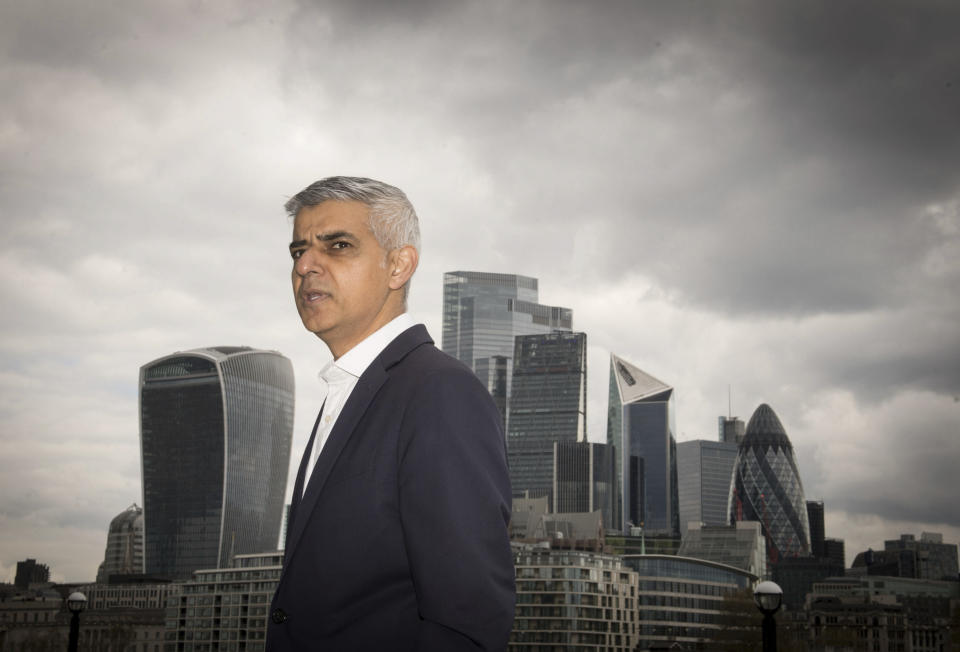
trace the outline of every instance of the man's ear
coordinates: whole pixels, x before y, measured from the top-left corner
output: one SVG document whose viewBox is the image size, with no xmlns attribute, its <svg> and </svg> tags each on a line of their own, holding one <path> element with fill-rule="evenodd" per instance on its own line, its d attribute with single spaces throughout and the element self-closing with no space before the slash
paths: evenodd
<svg viewBox="0 0 960 652">
<path fill-rule="evenodd" d="M 408 244 L 391 252 L 389 259 L 390 270 L 389 287 L 394 290 L 401 289 L 410 279 L 418 266 L 419 258 L 417 250 Z"/>
</svg>

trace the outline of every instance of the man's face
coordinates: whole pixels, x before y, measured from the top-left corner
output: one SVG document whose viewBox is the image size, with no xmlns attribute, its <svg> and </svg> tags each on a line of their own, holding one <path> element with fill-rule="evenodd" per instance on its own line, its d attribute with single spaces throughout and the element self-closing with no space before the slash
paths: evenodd
<svg viewBox="0 0 960 652">
<path fill-rule="evenodd" d="M 389 253 L 381 247 L 369 228 L 369 207 L 360 201 L 330 201 L 301 209 L 295 219 L 290 252 L 293 258 L 292 285 L 296 304 L 304 326 L 326 342 L 335 357 L 340 356 L 394 317 L 388 306 L 390 269 L 388 262 Z"/>
</svg>

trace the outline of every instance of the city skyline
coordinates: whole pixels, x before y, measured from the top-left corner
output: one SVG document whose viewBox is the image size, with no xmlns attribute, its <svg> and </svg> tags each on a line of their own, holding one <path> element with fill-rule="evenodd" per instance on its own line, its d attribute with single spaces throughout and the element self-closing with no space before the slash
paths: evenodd
<svg viewBox="0 0 960 652">
<path fill-rule="evenodd" d="M 528 4 L 513 9 L 473 3 L 324 3 L 323 7 L 281 2 L 269 5 L 139 5 L 7 3 L 0 11 L 0 64 L 8 99 L 0 110 L 2 320 L 0 324 L 0 579 L 13 577 L 16 561 L 35 557 L 60 581 L 93 579 L 113 516 L 140 496 L 136 382 L 140 364 L 172 351 L 219 345 L 246 345 L 280 351 L 294 363 L 298 393 L 292 458 L 298 460 L 319 405 L 310 391 L 329 353 L 299 325 L 289 285 L 287 197 L 322 175 L 362 173 L 404 188 L 421 215 L 424 248 L 410 294 L 410 311 L 441 342 L 443 272 L 464 269 L 520 274 L 540 279 L 539 302 L 572 309 L 575 329 L 588 334 L 588 439 L 604 442 L 608 362 L 612 351 L 676 387 L 677 440 L 713 439 L 731 387 L 733 414 L 745 420 L 762 402 L 773 406 L 790 435 L 808 500 L 824 500 L 827 537 L 845 538 L 848 557 L 904 533 L 943 532 L 945 541 L 960 541 L 960 516 L 951 487 L 960 449 L 960 303 L 956 291 L 960 273 L 960 55 L 953 43 L 960 8 L 932 3 L 885 3 L 707 6 L 612 2 L 601 12 L 577 3 Z"/>
</svg>

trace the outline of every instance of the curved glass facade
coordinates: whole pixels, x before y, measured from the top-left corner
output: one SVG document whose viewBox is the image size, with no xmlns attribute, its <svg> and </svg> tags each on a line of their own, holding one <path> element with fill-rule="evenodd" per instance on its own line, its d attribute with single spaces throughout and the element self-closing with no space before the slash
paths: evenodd
<svg viewBox="0 0 960 652">
<path fill-rule="evenodd" d="M 220 347 L 175 354 L 144 365 L 140 375 L 141 440 L 144 513 L 144 572 L 179 579 L 189 578 L 194 570 L 225 567 L 233 555 L 276 550 L 291 450 L 294 400 L 294 382 L 291 362 L 279 353 L 240 347 Z"/>
<path fill-rule="evenodd" d="M 731 521 L 759 521 L 767 541 L 768 560 L 773 565 L 783 558 L 810 555 L 810 530 L 804 493 L 792 446 L 778 417 L 768 405 L 762 404 L 755 411 L 748 424 L 744 440 L 740 446 L 731 487 L 729 511 Z"/>
<path fill-rule="evenodd" d="M 751 587 L 757 577 L 745 571 L 710 561 L 667 555 L 624 555 L 624 563 L 639 574 L 638 595 L 638 623 L 639 643 L 636 649 L 679 644 L 685 649 L 702 649 L 699 645 L 715 636 L 722 626 L 724 597 L 736 591 Z"/>
</svg>

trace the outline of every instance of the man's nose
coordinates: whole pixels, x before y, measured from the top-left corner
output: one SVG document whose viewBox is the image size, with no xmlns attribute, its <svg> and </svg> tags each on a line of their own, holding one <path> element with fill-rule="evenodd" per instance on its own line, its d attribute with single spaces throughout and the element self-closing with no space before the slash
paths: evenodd
<svg viewBox="0 0 960 652">
<path fill-rule="evenodd" d="M 311 272 L 317 273 L 321 273 L 323 270 L 320 257 L 313 248 L 309 248 L 302 251 L 301 255 L 295 262 L 294 267 L 297 275 L 304 276 Z"/>
</svg>

